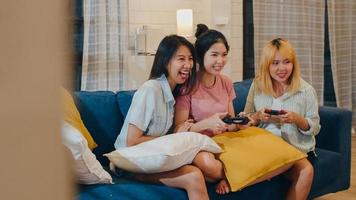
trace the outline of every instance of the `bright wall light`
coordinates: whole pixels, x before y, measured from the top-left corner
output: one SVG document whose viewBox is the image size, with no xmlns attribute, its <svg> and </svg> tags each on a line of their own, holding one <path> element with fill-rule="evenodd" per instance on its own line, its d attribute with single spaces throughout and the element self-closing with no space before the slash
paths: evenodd
<svg viewBox="0 0 356 200">
<path fill-rule="evenodd" d="M 176 15 L 177 13 L 177 34 L 181 36 L 188 37 L 193 35 L 193 13 L 192 9 L 178 9 Z"/>
</svg>

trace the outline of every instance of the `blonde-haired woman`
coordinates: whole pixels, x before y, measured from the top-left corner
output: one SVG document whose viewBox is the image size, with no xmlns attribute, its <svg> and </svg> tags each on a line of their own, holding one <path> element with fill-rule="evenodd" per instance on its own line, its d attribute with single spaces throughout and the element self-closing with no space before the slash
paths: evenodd
<svg viewBox="0 0 356 200">
<path fill-rule="evenodd" d="M 316 93 L 313 87 L 301 78 L 300 73 L 300 68 L 295 51 L 290 42 L 285 39 L 277 38 L 268 42 L 262 51 L 261 60 L 258 73 L 251 86 L 244 111 L 246 113 L 254 113 L 251 117 L 255 120 L 255 124 L 270 131 L 274 134 L 281 137 L 286 141 L 300 150 L 308 154 L 308 158 L 297 161 L 284 175 L 293 182 L 287 194 L 287 199 L 307 199 L 313 180 L 314 170 L 311 162 L 316 158 L 315 149 L 315 135 L 319 133 L 320 128 L 318 110 L 318 105 Z"/>
</svg>

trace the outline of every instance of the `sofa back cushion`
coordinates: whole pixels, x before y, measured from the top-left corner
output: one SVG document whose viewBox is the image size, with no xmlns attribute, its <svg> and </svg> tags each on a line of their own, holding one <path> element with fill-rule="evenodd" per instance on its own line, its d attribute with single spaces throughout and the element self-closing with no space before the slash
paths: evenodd
<svg viewBox="0 0 356 200">
<path fill-rule="evenodd" d="M 250 87 L 252 83 L 252 79 L 248 79 L 243 81 L 233 83 L 234 88 L 237 96 L 236 97 L 233 101 L 234 108 L 236 114 L 243 111 L 245 106 L 246 100 Z M 117 100 L 119 107 L 120 111 L 124 118 L 126 117 L 128 111 L 132 101 L 133 96 L 136 91 L 137 90 L 130 90 L 128 91 L 119 91 L 117 94 Z"/>
<path fill-rule="evenodd" d="M 236 82 L 233 84 L 235 89 L 236 97 L 233 101 L 233 104 L 235 112 L 236 115 L 244 110 L 244 109 L 246 102 L 247 97 L 250 87 L 252 83 L 252 79 L 248 79 L 240 82 Z"/>
<path fill-rule="evenodd" d="M 136 91 L 137 90 L 129 90 L 127 91 L 119 91 L 117 94 L 117 102 L 119 106 L 120 111 L 123 117 L 125 118 L 127 114 L 131 104 L 133 96 Z"/>
<path fill-rule="evenodd" d="M 123 122 L 123 117 L 120 112 L 116 100 L 116 94 L 112 92 L 106 91 L 97 91 L 95 92 L 81 91 L 75 93 L 76 101 L 77 106 L 85 125 L 98 145 L 93 151 L 99 161 L 104 165 L 108 165 L 109 163 L 108 159 L 102 155 L 108 153 L 114 150 L 114 143 L 121 129 Z"/>
</svg>

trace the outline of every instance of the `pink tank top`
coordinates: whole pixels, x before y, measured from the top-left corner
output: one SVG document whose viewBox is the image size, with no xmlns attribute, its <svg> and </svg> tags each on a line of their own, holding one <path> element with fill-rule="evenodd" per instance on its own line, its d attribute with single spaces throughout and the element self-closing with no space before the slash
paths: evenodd
<svg viewBox="0 0 356 200">
<path fill-rule="evenodd" d="M 216 113 L 228 112 L 228 107 L 230 103 L 236 96 L 231 79 L 224 75 L 220 75 L 216 77 L 215 83 L 212 87 L 207 87 L 202 84 L 199 85 L 196 91 L 192 94 L 183 96 L 179 96 L 176 100 L 176 109 L 180 109 L 189 110 L 189 118 L 191 118 L 198 122 Z M 212 131 L 207 129 L 201 133 L 209 136 L 213 136 Z"/>
</svg>

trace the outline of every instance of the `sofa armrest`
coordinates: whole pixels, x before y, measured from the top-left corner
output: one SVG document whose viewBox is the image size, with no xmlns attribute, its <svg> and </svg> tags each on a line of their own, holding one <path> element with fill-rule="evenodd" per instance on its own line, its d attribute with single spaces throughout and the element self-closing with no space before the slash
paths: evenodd
<svg viewBox="0 0 356 200">
<path fill-rule="evenodd" d="M 341 157 L 341 162 L 337 164 L 340 166 L 340 172 L 338 175 L 338 179 L 336 184 L 338 185 L 339 189 L 345 189 L 349 188 L 350 184 L 351 164 L 351 138 L 352 116 L 352 112 L 344 109 L 332 107 L 323 106 L 319 108 L 321 128 L 321 132 L 316 136 L 316 146 L 319 148 L 328 150 L 333 151 L 339 153 Z"/>
<path fill-rule="evenodd" d="M 339 108 L 325 106 L 321 106 L 319 109 L 320 120 L 321 128 L 320 132 L 316 137 L 317 142 L 316 144 L 318 148 L 320 148 L 341 153 L 344 155 L 350 154 L 351 148 L 351 137 L 352 117 L 352 113 L 351 111 Z"/>
</svg>

